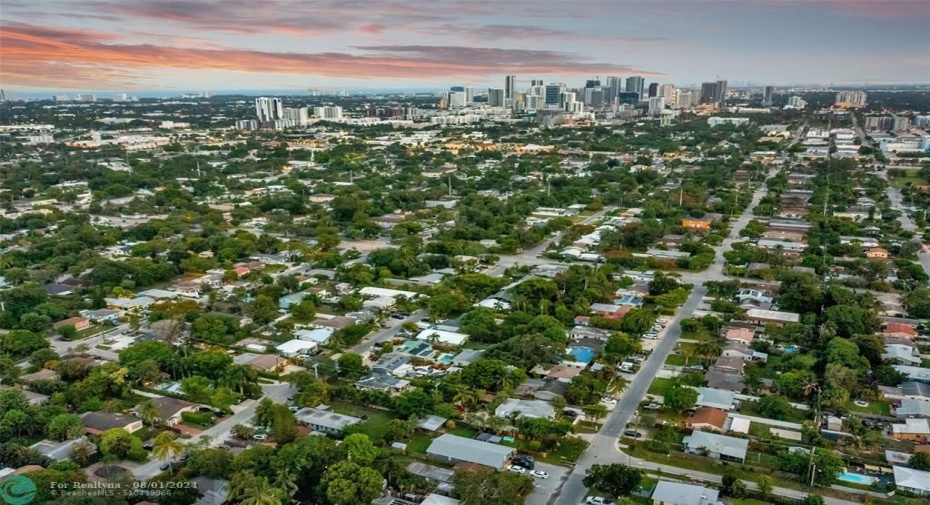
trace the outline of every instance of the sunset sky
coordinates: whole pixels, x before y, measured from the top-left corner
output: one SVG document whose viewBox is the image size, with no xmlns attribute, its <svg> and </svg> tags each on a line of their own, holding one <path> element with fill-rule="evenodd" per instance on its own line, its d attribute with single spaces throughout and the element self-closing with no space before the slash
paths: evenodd
<svg viewBox="0 0 930 505">
<path fill-rule="evenodd" d="M 686 85 L 716 78 L 778 85 L 794 83 L 930 82 L 930 0 L 660 0 L 638 1 L 616 0 L 322 0 L 0 0 L 0 87 L 8 91 L 122 91 L 343 88 L 438 88 L 453 85 L 501 85 L 505 74 L 516 74 L 521 87 L 532 77 L 575 84 L 590 77 L 644 75 L 650 81 Z"/>
</svg>

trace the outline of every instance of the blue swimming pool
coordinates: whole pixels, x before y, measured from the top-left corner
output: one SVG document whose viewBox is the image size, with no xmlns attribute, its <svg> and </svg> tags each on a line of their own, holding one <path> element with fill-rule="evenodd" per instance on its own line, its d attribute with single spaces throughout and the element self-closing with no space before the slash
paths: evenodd
<svg viewBox="0 0 930 505">
<path fill-rule="evenodd" d="M 789 353 L 794 353 L 798 351 L 799 350 L 798 346 L 795 345 L 792 345 L 784 347 L 784 352 Z"/>
<path fill-rule="evenodd" d="M 844 472 L 839 475 L 838 480 L 854 483 L 868 486 L 873 484 L 876 479 L 872 477 L 859 474 Z"/>
<path fill-rule="evenodd" d="M 569 354 L 573 356 L 576 361 L 586 363 L 590 363 L 594 358 L 595 354 L 595 350 L 587 347 L 570 347 L 569 350 Z"/>
</svg>

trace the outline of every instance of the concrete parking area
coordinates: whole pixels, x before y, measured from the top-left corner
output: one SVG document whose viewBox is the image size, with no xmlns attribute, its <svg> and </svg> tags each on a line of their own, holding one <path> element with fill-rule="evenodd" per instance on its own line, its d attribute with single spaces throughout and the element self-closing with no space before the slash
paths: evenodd
<svg viewBox="0 0 930 505">
<path fill-rule="evenodd" d="M 569 469 L 566 467 L 559 466 L 537 461 L 534 470 L 539 470 L 549 473 L 549 479 L 542 479 L 534 478 L 536 486 L 526 500 L 526 505 L 546 505 L 552 496 L 561 485 Z"/>
</svg>

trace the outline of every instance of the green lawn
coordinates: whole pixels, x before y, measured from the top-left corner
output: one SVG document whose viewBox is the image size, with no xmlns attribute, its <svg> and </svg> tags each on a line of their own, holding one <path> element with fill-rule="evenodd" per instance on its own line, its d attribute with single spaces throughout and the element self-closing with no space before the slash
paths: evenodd
<svg viewBox="0 0 930 505">
<path fill-rule="evenodd" d="M 416 433 L 411 435 L 407 441 L 407 447 L 408 451 L 423 454 L 425 454 L 433 439 L 432 437 L 424 433 Z"/>
<path fill-rule="evenodd" d="M 659 395 L 664 395 L 677 381 L 674 379 L 660 378 L 656 378 L 652 383 L 648 391 L 648 394 Z"/>
<path fill-rule="evenodd" d="M 367 416 L 366 420 L 358 425 L 358 432 L 367 434 L 374 441 L 380 441 L 387 430 L 388 424 L 391 420 L 398 417 L 389 412 L 343 403 L 333 403 L 331 406 L 332 411 L 341 414 L 359 417 Z"/>
<path fill-rule="evenodd" d="M 741 402 L 740 413 L 746 415 L 764 418 L 768 418 L 768 416 L 762 415 L 758 410 L 758 406 L 756 402 L 745 401 Z M 787 418 L 778 420 L 796 423 L 802 423 L 808 419 L 811 413 L 810 411 L 804 411 L 792 408 Z"/>
<path fill-rule="evenodd" d="M 904 175 L 894 178 L 892 182 L 893 186 L 899 189 L 910 183 L 914 185 L 926 185 L 927 181 L 923 180 L 918 174 L 918 170 L 905 170 Z"/>
<path fill-rule="evenodd" d="M 851 401 L 845 404 L 844 406 L 848 411 L 890 416 L 890 406 L 886 403 L 878 401 L 869 401 L 868 407 L 861 407 L 856 405 Z"/>
<path fill-rule="evenodd" d="M 685 349 L 692 349 L 696 347 L 696 344 L 690 343 L 682 343 L 677 346 L 682 352 L 682 354 L 677 354 L 673 353 L 669 355 L 665 363 L 668 365 L 681 366 L 693 365 L 701 361 L 698 357 L 692 357 L 688 360 L 684 354 Z"/>
</svg>

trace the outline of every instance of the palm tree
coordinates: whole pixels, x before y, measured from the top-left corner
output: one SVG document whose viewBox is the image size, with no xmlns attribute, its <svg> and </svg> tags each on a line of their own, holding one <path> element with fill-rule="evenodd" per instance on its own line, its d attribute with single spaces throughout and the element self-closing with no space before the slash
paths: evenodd
<svg viewBox="0 0 930 505">
<path fill-rule="evenodd" d="M 290 469 L 285 467 L 278 470 L 275 476 L 274 486 L 278 488 L 283 489 L 288 496 L 294 496 L 297 492 L 299 488 L 296 482 L 296 474 Z"/>
<path fill-rule="evenodd" d="M 499 433 L 504 426 L 508 424 L 508 420 L 495 416 L 489 416 L 485 422 L 486 427 L 491 430 L 495 433 Z"/>
<path fill-rule="evenodd" d="M 256 374 L 252 369 L 243 365 L 234 365 L 227 368 L 220 380 L 221 384 L 230 388 L 238 390 L 240 395 L 244 395 L 244 386 L 254 381 Z"/>
<path fill-rule="evenodd" d="M 150 426 L 154 426 L 159 419 L 159 413 L 157 408 L 151 400 L 147 400 L 141 404 L 137 410 L 137 414 L 141 420 Z"/>
<path fill-rule="evenodd" d="M 183 444 L 177 440 L 172 432 L 168 431 L 164 431 L 157 435 L 154 442 L 152 452 L 155 457 L 163 462 L 176 457 L 183 451 Z"/>
<path fill-rule="evenodd" d="M 698 344 L 697 352 L 704 360 L 709 361 L 718 356 L 722 353 L 722 348 L 720 344 L 716 342 L 712 341 L 708 341 Z"/>
<path fill-rule="evenodd" d="M 614 397 L 615 397 L 622 393 L 626 389 L 628 385 L 628 381 L 621 377 L 615 377 L 608 385 L 607 389 L 607 393 Z"/>
<path fill-rule="evenodd" d="M 688 364 L 690 359 L 697 356 L 697 350 L 695 346 L 691 345 L 688 345 L 682 348 L 682 354 L 685 358 L 686 362 L 685 363 L 686 367 Z"/>
<path fill-rule="evenodd" d="M 466 387 L 461 389 L 457 392 L 453 398 L 453 402 L 458 403 L 461 407 L 466 408 L 466 406 L 470 406 L 474 405 L 477 401 L 480 395 L 475 390 Z"/>
</svg>

